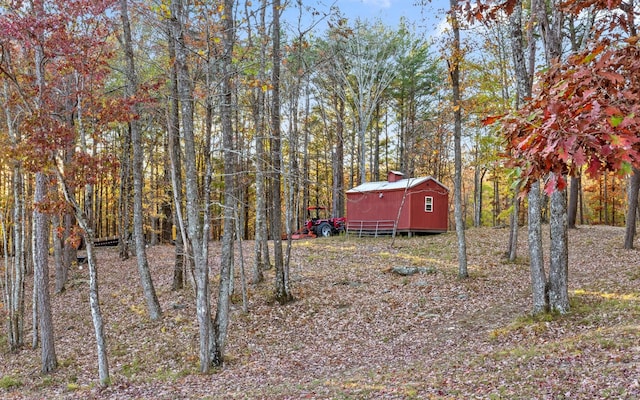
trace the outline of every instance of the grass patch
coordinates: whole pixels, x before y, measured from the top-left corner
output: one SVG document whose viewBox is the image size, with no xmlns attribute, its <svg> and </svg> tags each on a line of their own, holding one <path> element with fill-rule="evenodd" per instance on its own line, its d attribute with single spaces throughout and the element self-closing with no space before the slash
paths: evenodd
<svg viewBox="0 0 640 400">
<path fill-rule="evenodd" d="M 502 338 L 506 338 L 513 335 L 539 335 L 547 331 L 549 323 L 559 318 L 560 314 L 552 312 L 547 312 L 543 313 L 523 315 L 518 317 L 511 323 L 504 327 L 495 329 L 489 332 L 489 339 L 496 340 Z"/>
<path fill-rule="evenodd" d="M 136 356 L 132 361 L 132 362 L 128 364 L 124 364 L 121 371 L 123 375 L 129 379 L 130 379 L 142 370 L 142 365 L 141 367 L 140 361 Z"/>
<path fill-rule="evenodd" d="M 53 386 L 57 383 L 51 375 L 46 375 L 44 376 L 43 376 L 41 381 L 35 385 L 37 388 L 41 389 Z"/>
<path fill-rule="evenodd" d="M 9 351 L 8 342 L 7 344 L 7 339 L 6 335 L 0 335 L 0 352 L 5 353 Z"/>
<path fill-rule="evenodd" d="M 156 370 L 147 380 L 149 382 L 159 381 L 166 382 L 173 382 L 190 375 L 194 375 L 198 373 L 198 369 L 195 366 L 191 368 L 184 368 L 180 370 L 173 370 L 166 368 L 161 367 Z"/>
<path fill-rule="evenodd" d="M 0 378 L 0 389 L 10 390 L 22 386 L 22 381 L 12 376 L 7 375 Z"/>
<path fill-rule="evenodd" d="M 635 293 L 620 293 L 593 291 L 589 291 L 582 289 L 573 291 L 573 295 L 570 299 L 571 315 L 575 316 L 577 322 L 583 325 L 608 325 L 620 318 L 629 319 L 635 319 L 640 318 L 640 297 Z"/>
</svg>

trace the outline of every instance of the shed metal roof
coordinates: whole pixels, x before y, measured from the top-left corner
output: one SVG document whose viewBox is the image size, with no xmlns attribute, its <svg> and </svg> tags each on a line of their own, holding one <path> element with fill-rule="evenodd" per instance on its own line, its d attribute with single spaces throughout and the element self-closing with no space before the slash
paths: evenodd
<svg viewBox="0 0 640 400">
<path fill-rule="evenodd" d="M 346 191 L 346 193 L 350 193 L 373 192 L 395 190 L 408 188 L 412 188 L 420 184 L 429 180 L 432 180 L 448 191 L 448 188 L 431 176 L 424 177 L 404 179 L 393 182 L 384 181 L 374 182 L 368 182 L 360 185 Z"/>
</svg>

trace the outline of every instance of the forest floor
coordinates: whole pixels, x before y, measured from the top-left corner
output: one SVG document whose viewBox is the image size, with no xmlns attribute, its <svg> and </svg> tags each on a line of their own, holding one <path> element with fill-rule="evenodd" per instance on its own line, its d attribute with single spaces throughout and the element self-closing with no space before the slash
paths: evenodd
<svg viewBox="0 0 640 400">
<path fill-rule="evenodd" d="M 98 386 L 96 349 L 88 301 L 88 268 L 72 268 L 67 292 L 52 296 L 57 355 L 60 365 L 54 374 L 40 375 L 39 351 L 27 347 L 14 354 L 8 353 L 4 326 L 0 336 L 0 398 L 17 399 L 391 399 L 535 399 L 640 398 L 640 250 L 623 251 L 623 228 L 586 225 L 570 232 L 569 284 L 572 310 L 568 315 L 530 316 L 531 296 L 525 229 L 520 231 L 519 261 L 510 264 L 503 259 L 509 230 L 485 228 L 467 230 L 469 279 L 457 279 L 456 233 L 395 239 L 343 237 L 297 241 L 292 244 L 291 281 L 295 301 L 283 307 L 272 301 L 273 271 L 266 271 L 266 282 L 248 288 L 248 313 L 242 313 L 241 296 L 235 294 L 224 367 L 204 376 L 198 372 L 198 331 L 192 290 L 171 291 L 173 246 L 157 246 L 147 250 L 157 291 L 164 313 L 162 320 L 149 321 L 140 287 L 135 258 L 120 262 L 116 249 L 99 248 L 100 299 L 105 322 L 112 384 L 105 389 Z M 392 267 L 421 267 L 423 272 L 404 277 L 391 272 Z M 251 270 L 254 242 L 244 242 L 245 268 Z M 219 266 L 219 243 L 211 243 L 212 277 Z M 31 290 L 27 288 L 27 307 L 30 311 Z M 27 325 L 27 341 L 31 342 L 31 328 Z"/>
</svg>

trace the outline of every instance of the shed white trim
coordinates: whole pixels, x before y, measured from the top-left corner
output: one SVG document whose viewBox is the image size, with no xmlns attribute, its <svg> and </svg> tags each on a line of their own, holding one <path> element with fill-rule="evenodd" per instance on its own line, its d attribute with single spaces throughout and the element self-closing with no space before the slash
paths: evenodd
<svg viewBox="0 0 640 400">
<path fill-rule="evenodd" d="M 449 189 L 441 183 L 432 177 L 428 176 L 426 177 L 404 179 L 393 182 L 384 181 L 376 182 L 368 182 L 355 187 L 346 191 L 346 193 L 354 193 L 373 192 L 395 190 L 408 188 L 412 188 L 429 180 L 432 180 L 449 192 Z"/>
</svg>

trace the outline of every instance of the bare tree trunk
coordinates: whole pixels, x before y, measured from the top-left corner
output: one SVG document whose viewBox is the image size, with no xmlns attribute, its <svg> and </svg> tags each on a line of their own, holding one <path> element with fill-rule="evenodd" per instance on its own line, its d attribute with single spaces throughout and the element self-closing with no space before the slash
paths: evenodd
<svg viewBox="0 0 640 400">
<path fill-rule="evenodd" d="M 120 182 L 119 205 L 119 256 L 121 260 L 125 260 L 129 259 L 130 253 L 129 243 L 130 237 L 130 196 L 131 192 L 130 175 L 131 136 L 127 130 L 122 136 L 122 146 L 120 162 Z"/>
<path fill-rule="evenodd" d="M 64 261 L 64 252 L 63 237 L 60 236 L 58 232 L 63 231 L 62 220 L 57 214 L 52 217 L 53 229 L 52 237 L 53 239 L 54 261 L 55 265 L 55 293 L 57 294 L 62 293 L 65 289 L 65 285 L 67 278 L 67 270 Z"/>
<path fill-rule="evenodd" d="M 638 208 L 638 198 L 640 187 L 640 169 L 636 168 L 633 168 L 633 174 L 629 180 L 627 210 L 625 229 L 625 234 L 624 249 L 633 249 L 634 240 L 636 232 L 636 224 Z M 631 1 L 629 7 L 627 7 L 627 19 L 633 22 L 635 9 L 633 0 Z M 637 31 L 636 26 L 632 24 L 630 32 L 632 36 L 637 36 Z"/>
<path fill-rule="evenodd" d="M 532 88 L 531 87 L 530 71 L 528 71 L 525 61 L 523 32 L 522 23 L 522 2 L 517 0 L 513 12 L 509 17 L 509 21 L 511 42 L 511 47 L 516 78 L 517 88 L 516 109 L 520 107 L 521 102 L 531 95 Z M 518 197 L 521 186 L 517 185 L 512 201 L 513 208 L 510 220 L 510 237 L 508 251 L 508 258 L 511 262 L 515 261 L 517 257 L 518 231 L 519 201 Z"/>
<path fill-rule="evenodd" d="M 480 227 L 482 224 L 482 214 L 483 190 L 482 186 L 483 184 L 483 180 L 486 170 L 485 170 L 477 165 L 474 169 L 474 227 Z M 476 157 L 477 155 L 477 146 L 476 148 Z"/>
<path fill-rule="evenodd" d="M 151 320 L 161 319 L 162 311 L 156 293 L 150 272 L 146 252 L 146 244 L 144 234 L 144 219 L 142 202 L 144 185 L 143 168 L 144 155 L 142 145 L 141 130 L 137 120 L 133 119 L 129 124 L 133 151 L 134 208 L 133 212 L 135 241 L 137 264 L 144 295 Z M 128 96 L 132 97 L 136 96 L 138 89 L 138 80 L 135 67 L 133 49 L 128 12 L 127 0 L 121 0 L 120 4 L 124 38 L 123 45 L 126 58 L 126 75 L 127 79 L 126 92 Z M 139 115 L 141 110 L 135 101 L 133 107 L 135 113 Z"/>
<path fill-rule="evenodd" d="M 170 6 L 172 22 L 172 29 L 176 53 L 176 65 L 178 80 L 178 89 L 181 108 L 184 148 L 184 162 L 186 174 L 185 184 L 186 192 L 187 232 L 193 255 L 196 286 L 196 311 L 199 329 L 199 348 L 200 370 L 203 374 L 209 372 L 212 366 L 212 345 L 215 341 L 211 316 L 209 274 L 209 266 L 203 250 L 207 239 L 203 230 L 203 225 L 200 218 L 200 212 L 202 205 L 198 182 L 197 164 L 195 142 L 194 122 L 193 85 L 189 73 L 185 32 L 185 21 L 188 17 L 184 12 L 182 0 L 172 0 Z"/>
<path fill-rule="evenodd" d="M 182 160 L 180 142 L 180 111 L 177 72 L 175 62 L 171 67 L 171 79 L 170 83 L 171 93 L 168 110 L 168 142 L 170 163 L 171 185 L 173 212 L 172 220 L 176 230 L 175 247 L 174 271 L 172 285 L 172 290 L 179 290 L 184 287 L 185 277 L 185 268 L 188 261 L 185 250 L 187 241 L 182 208 L 183 197 Z M 175 40 L 172 35 L 173 32 L 169 23 L 168 29 L 169 43 L 168 50 L 170 59 L 175 60 Z"/>
<path fill-rule="evenodd" d="M 7 332 L 9 347 L 12 352 L 16 351 L 24 345 L 24 299 L 25 295 L 24 278 L 26 270 L 25 260 L 26 262 L 25 241 L 26 220 L 24 217 L 24 189 L 22 169 L 17 165 L 14 167 L 12 184 L 13 188 L 13 234 L 14 252 L 13 263 L 7 275 L 6 284 L 8 295 L 7 307 L 8 311 L 8 318 L 7 322 L 8 326 Z"/>
<path fill-rule="evenodd" d="M 561 313 L 569 312 L 568 285 L 568 255 L 567 208 L 566 189 L 560 190 L 556 189 L 551 197 L 550 212 L 551 245 L 550 252 L 549 291 L 549 307 Z M 550 12 L 544 2 L 539 1 L 535 10 L 538 16 L 538 21 L 545 46 L 547 64 L 558 62 L 562 52 L 562 38 L 563 16 L 558 4 L 553 0 L 550 5 Z"/>
<path fill-rule="evenodd" d="M 550 212 L 551 213 L 550 234 L 551 245 L 550 250 L 549 289 L 549 305 L 551 309 L 565 315 L 569 310 L 568 281 L 568 250 L 566 202 L 566 191 L 555 190 L 551 195 Z"/>
<path fill-rule="evenodd" d="M 576 229 L 576 220 L 577 216 L 578 204 L 580 185 L 580 176 L 573 176 L 570 178 L 569 201 L 568 205 L 567 218 L 567 225 L 569 229 Z"/>
<path fill-rule="evenodd" d="M 548 309 L 547 286 L 547 280 L 544 268 L 542 241 L 540 184 L 538 181 L 532 184 L 528 196 L 528 237 L 533 300 L 533 314 L 544 312 Z"/>
<path fill-rule="evenodd" d="M 255 142 L 256 152 L 255 167 L 256 165 L 256 210 L 255 231 L 254 262 L 251 283 L 256 284 L 264 281 L 263 269 L 270 264 L 267 233 L 267 221 L 265 179 L 265 161 L 266 153 L 264 148 L 265 134 L 266 129 L 264 117 L 265 101 L 265 97 L 261 87 L 254 88 L 253 102 L 254 102 L 252 111 L 256 134 Z M 263 82 L 265 79 L 267 41 L 260 37 L 260 54 L 258 78 L 259 82 Z M 263 0 L 261 5 L 260 14 L 260 32 L 266 31 L 266 22 L 265 17 L 267 5 L 266 0 Z"/>
<path fill-rule="evenodd" d="M 40 333 L 42 372 L 47 373 L 54 371 L 57 367 L 57 360 L 54 343 L 53 322 L 50 303 L 48 258 L 49 254 L 49 221 L 47 215 L 39 209 L 41 205 L 48 197 L 48 183 L 44 171 L 38 171 L 35 175 L 35 186 L 33 200 L 32 222 L 33 230 L 32 253 L 34 269 L 34 294 L 35 300 L 34 305 L 37 312 L 37 326 L 34 322 L 34 342 L 36 337 L 36 332 Z M 36 82 L 38 89 L 37 100 L 37 108 L 42 109 L 45 86 L 44 55 L 44 50 L 40 44 L 35 47 L 35 68 Z M 33 10 L 36 19 L 44 14 L 43 4 L 35 4 Z"/>
<path fill-rule="evenodd" d="M 98 275 L 96 259 L 94 251 L 94 244 L 95 238 L 92 230 L 85 223 L 85 237 L 87 257 L 89 272 L 89 298 L 92 318 L 96 339 L 96 343 L 98 359 L 98 363 L 99 381 L 102 386 L 108 386 L 110 383 L 110 378 L 107 352 L 107 348 L 101 311 L 100 306 L 98 280 Z"/>
<path fill-rule="evenodd" d="M 24 343 L 24 297 L 25 249 L 24 186 L 22 169 L 18 160 L 13 160 L 11 184 L 12 217 L 13 227 L 12 233 L 13 257 L 12 262 L 6 261 L 4 280 L 5 296 L 7 339 L 10 351 L 15 353 Z M 20 141 L 20 136 L 14 125 L 14 121 L 8 100 L 10 95 L 7 80 L 3 80 L 3 98 L 2 105 L 5 116 L 6 127 L 12 146 L 16 146 Z M 8 252 L 4 253 L 8 257 Z"/>
<path fill-rule="evenodd" d="M 51 310 L 51 306 L 49 288 L 49 274 L 48 261 L 49 239 L 48 218 L 43 212 L 39 210 L 39 204 L 47 198 L 48 185 L 47 180 L 43 172 L 37 172 L 36 177 L 34 199 L 33 224 L 34 228 L 33 232 L 34 236 L 33 241 L 34 273 L 34 290 L 36 293 L 38 317 L 38 330 L 40 337 L 41 350 L 42 372 L 47 373 L 54 371 L 57 367 L 57 360 L 54 343 L 53 320 Z"/>
<path fill-rule="evenodd" d="M 629 182 L 628 196 L 625 232 L 624 249 L 633 249 L 634 240 L 636 232 L 636 224 L 638 204 L 638 196 L 640 188 L 640 170 L 634 167 L 633 172 Z"/>
<path fill-rule="evenodd" d="M 494 227 L 498 226 L 499 221 L 498 217 L 500 213 L 500 204 L 499 183 L 499 179 L 494 169 L 493 186 L 493 225 Z"/>
<path fill-rule="evenodd" d="M 63 218 L 64 222 L 64 230 L 63 257 L 63 261 L 64 267 L 67 273 L 73 262 L 77 260 L 77 244 L 67 240 L 72 234 L 72 230 L 75 225 L 75 219 L 73 215 L 72 211 L 66 212 Z"/>
<path fill-rule="evenodd" d="M 508 254 L 508 260 L 513 263 L 517 258 L 518 232 L 519 225 L 518 220 L 520 208 L 520 202 L 518 196 L 518 188 L 512 199 L 512 212 L 510 216 L 510 232 Z"/>
<path fill-rule="evenodd" d="M 280 117 L 280 65 L 281 61 L 280 46 L 280 13 L 282 12 L 280 4 L 280 0 L 274 0 L 272 4 L 273 22 L 273 35 L 272 98 L 271 121 L 273 177 L 272 184 L 273 206 L 272 231 L 274 241 L 275 275 L 275 298 L 281 304 L 285 304 L 293 300 L 289 285 L 289 280 L 288 265 L 284 264 L 281 233 L 282 232 L 281 195 L 281 179 L 282 173 L 281 150 Z"/>
<path fill-rule="evenodd" d="M 454 187 L 454 210 L 456 230 L 458 245 L 458 277 L 463 278 L 468 277 L 466 248 L 465 228 L 465 224 L 462 206 L 462 151 L 461 146 L 462 124 L 462 113 L 460 79 L 460 70 L 459 68 L 461 55 L 460 30 L 456 13 L 458 2 L 457 0 L 450 0 L 450 18 L 454 38 L 453 42 L 452 55 L 449 68 L 451 77 L 453 96 L 454 122 L 454 162 L 455 166 Z"/>
<path fill-rule="evenodd" d="M 225 0 L 223 19 L 224 30 L 223 37 L 223 52 L 221 57 L 222 79 L 222 90 L 221 119 L 223 139 L 224 179 L 224 222 L 222 243 L 220 277 L 215 325 L 215 347 L 211 349 L 213 353 L 212 363 L 216 366 L 223 365 L 223 360 L 229 322 L 229 306 L 231 290 L 232 270 L 234 259 L 234 245 L 235 225 L 234 216 L 236 212 L 235 182 L 236 160 L 234 145 L 234 135 L 232 121 L 232 78 L 233 70 L 232 57 L 235 37 L 233 11 L 234 0 Z"/>
<path fill-rule="evenodd" d="M 336 132 L 335 155 L 334 162 L 335 164 L 333 180 L 333 204 L 332 211 L 334 217 L 343 217 L 345 213 L 344 186 L 344 114 L 344 101 L 338 96 L 335 97 L 336 121 Z"/>
<path fill-rule="evenodd" d="M 218 306 L 215 321 L 210 319 L 209 338 L 209 358 L 211 366 L 223 366 L 223 348 L 228 322 L 228 307 L 230 289 L 229 284 L 229 279 L 233 266 L 233 252 L 226 249 L 223 242 L 221 260 L 221 266 L 219 280 L 219 291 Z M 211 177 L 213 173 L 212 169 L 211 152 L 213 113 L 213 93 L 210 93 L 206 100 L 205 123 L 205 141 L 203 150 L 204 174 L 202 181 L 202 220 L 202 236 L 201 249 L 197 250 L 201 255 L 202 259 L 208 260 L 208 246 L 211 233 Z M 213 87 L 211 76 L 211 66 L 206 75 L 206 84 L 211 92 Z M 208 55 L 209 63 L 213 53 L 210 48 Z M 225 173 L 225 178 L 230 175 Z M 218 335 L 223 330 L 224 334 Z M 208 31 L 206 37 L 210 37 Z M 221 320 L 222 326 L 218 324 Z M 230 258 L 230 262 L 226 261 Z"/>
<path fill-rule="evenodd" d="M 95 244 L 95 235 L 92 227 L 90 226 L 88 217 L 71 192 L 62 174 L 63 164 L 61 160 L 57 160 L 57 167 L 56 171 L 58 184 L 67 202 L 72 206 L 79 225 L 84 231 L 84 235 L 87 254 L 87 258 L 89 270 L 89 300 L 96 341 L 98 361 L 98 367 L 99 379 L 101 386 L 106 386 L 110 384 L 110 380 L 106 341 L 99 297 L 98 273 L 96 259 L 94 251 Z"/>
<path fill-rule="evenodd" d="M 603 173 L 603 199 L 602 201 L 603 205 L 604 221 L 605 225 L 610 225 L 609 212 L 609 207 L 608 184 L 608 172 Z"/>
</svg>

